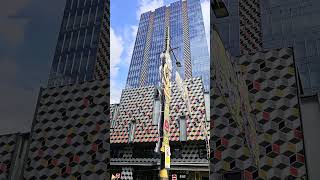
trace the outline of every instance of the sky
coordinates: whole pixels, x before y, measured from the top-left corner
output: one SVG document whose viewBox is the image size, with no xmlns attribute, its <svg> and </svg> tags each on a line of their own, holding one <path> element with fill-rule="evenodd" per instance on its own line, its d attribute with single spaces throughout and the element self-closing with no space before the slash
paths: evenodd
<svg viewBox="0 0 320 180">
<path fill-rule="evenodd" d="M 0 97 L 1 101 L 0 106 L 0 134 L 23 132 L 29 131 L 32 121 L 40 85 L 45 85 L 53 57 L 54 50 L 64 10 L 65 0 L 7 0 L 2 2 L 1 1 L 0 12 Z"/>
<path fill-rule="evenodd" d="M 111 103 L 118 103 L 120 100 L 122 90 L 125 88 L 126 80 L 133 50 L 134 44 L 139 22 L 139 19 L 141 14 L 150 10 L 154 11 L 155 9 L 165 5 L 169 6 L 169 4 L 178 0 L 111 0 L 110 5 L 111 16 L 110 19 L 110 59 L 111 64 L 110 71 L 110 99 Z M 201 4 L 207 39 L 208 46 L 209 48 L 209 42 L 210 32 L 208 31 L 210 27 L 210 0 L 201 0 Z"/>
</svg>

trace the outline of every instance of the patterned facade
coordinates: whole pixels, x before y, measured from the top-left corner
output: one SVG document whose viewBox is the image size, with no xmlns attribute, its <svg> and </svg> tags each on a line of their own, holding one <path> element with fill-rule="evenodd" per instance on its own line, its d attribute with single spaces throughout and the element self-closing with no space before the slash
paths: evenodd
<svg viewBox="0 0 320 180">
<path fill-rule="evenodd" d="M 318 61 L 320 54 L 319 48 L 320 46 L 320 25 L 318 20 L 320 16 L 320 2 L 316 0 L 307 0 L 303 1 L 291 0 L 276 1 L 270 0 L 225 0 L 230 16 L 219 19 L 212 17 L 213 21 L 221 32 L 221 36 L 226 48 L 233 56 L 237 56 L 249 53 L 254 53 L 260 50 L 267 49 L 271 49 L 287 47 L 293 47 L 297 66 L 303 89 L 302 93 L 306 95 L 314 95 L 320 90 L 320 62 Z"/>
<path fill-rule="evenodd" d="M 205 89 L 209 89 L 209 75 L 210 71 L 209 66 L 209 56 L 205 33 L 201 8 L 200 0 L 191 0 L 183 1 L 181 0 L 170 4 L 168 7 L 165 6 L 158 8 L 153 12 L 149 11 L 141 15 L 135 44 L 129 70 L 126 88 L 134 88 L 152 85 L 157 85 L 160 81 L 159 77 L 160 53 L 165 49 L 165 27 L 169 27 L 170 33 L 170 44 L 174 51 L 175 56 L 181 63 L 182 67 L 179 71 L 183 79 L 187 79 L 193 77 L 202 77 L 204 83 Z M 177 69 L 174 61 L 173 71 Z M 171 59 L 175 60 L 173 57 Z"/>
<path fill-rule="evenodd" d="M 61 25 L 51 70 L 49 75 L 48 86 L 51 87 L 55 87 L 63 85 L 73 84 L 98 79 L 107 79 L 107 71 L 109 67 L 109 43 L 109 0 L 67 0 Z"/>
<path fill-rule="evenodd" d="M 160 162 L 160 157 L 154 151 L 159 138 L 159 134 L 160 102 L 159 92 L 155 86 L 147 86 L 143 87 L 123 90 L 120 102 L 120 104 L 111 106 L 111 127 L 110 131 L 111 155 L 111 168 L 115 170 L 118 166 L 118 172 L 121 171 L 124 179 L 132 179 L 139 171 L 139 166 L 158 167 Z M 208 171 L 208 165 L 207 144 L 209 136 L 209 120 L 206 116 L 206 110 L 204 96 L 204 90 L 201 77 L 185 80 L 184 83 L 187 87 L 191 113 L 188 112 L 187 104 L 183 100 L 182 95 L 176 84 L 172 83 L 172 97 L 170 107 L 170 113 L 171 115 L 169 128 L 170 130 L 171 162 L 171 166 L 177 167 L 192 166 L 196 164 Z M 185 119 L 180 118 L 184 115 Z"/>
<path fill-rule="evenodd" d="M 0 138 L 0 179 L 8 179 L 9 177 L 9 173 L 11 166 L 12 161 L 14 157 L 14 154 L 17 142 L 17 134 L 9 134 L 7 135 L 1 135 Z"/>
<path fill-rule="evenodd" d="M 243 54 L 247 54 L 256 52 L 262 49 L 262 38 L 261 21 L 260 0 L 239 0 L 239 5 L 240 27 L 240 53 Z"/>
<path fill-rule="evenodd" d="M 157 142 L 159 137 L 158 126 L 159 119 L 154 117 L 160 117 L 154 114 L 155 110 L 155 100 L 159 94 L 154 86 L 148 86 L 144 87 L 131 89 L 125 89 L 122 94 L 119 107 L 117 111 L 116 119 L 112 119 L 110 133 L 111 131 L 111 136 L 110 143 L 128 143 L 129 141 L 130 128 L 134 129 L 132 141 L 137 143 L 144 142 Z M 179 141 L 180 134 L 179 125 L 179 119 L 182 113 L 186 115 L 187 133 L 187 141 L 205 140 L 206 136 L 203 132 L 209 130 L 209 123 L 206 117 L 205 100 L 204 101 L 203 87 L 201 78 L 193 78 L 187 80 L 184 82 L 188 90 L 188 96 L 190 100 L 191 113 L 188 112 L 187 107 L 183 100 L 182 95 L 175 84 L 172 85 L 173 91 L 170 112 L 171 116 L 170 127 L 171 141 Z"/>
<path fill-rule="evenodd" d="M 287 48 L 278 49 L 267 51 L 261 51 L 254 54 L 241 56 L 233 62 L 239 62 L 239 64 L 233 64 L 225 50 L 217 32 L 212 43 L 213 56 L 212 67 L 214 72 L 211 77 L 213 85 L 213 89 L 211 89 L 211 96 L 214 100 L 211 112 L 211 135 L 210 139 L 211 151 L 211 174 L 224 174 L 230 172 L 243 172 L 245 179 L 306 179 L 306 170 L 304 146 L 300 115 L 300 107 L 298 99 L 298 91 L 295 68 L 293 53 L 293 49 Z M 237 119 L 241 119 L 240 126 Z"/>
<path fill-rule="evenodd" d="M 31 140 L 28 158 L 25 168 L 24 177 L 27 179 L 95 179 L 100 180 L 110 179 L 109 168 L 110 158 L 109 113 L 108 86 L 107 82 L 98 80 L 80 84 L 64 86 L 53 88 L 42 89 L 31 134 Z"/>
</svg>

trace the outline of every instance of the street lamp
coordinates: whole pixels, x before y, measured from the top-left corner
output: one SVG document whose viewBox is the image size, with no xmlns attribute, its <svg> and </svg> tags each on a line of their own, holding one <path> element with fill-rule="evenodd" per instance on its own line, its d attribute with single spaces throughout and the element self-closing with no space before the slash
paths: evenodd
<svg viewBox="0 0 320 180">
<path fill-rule="evenodd" d="M 221 18 L 229 16 L 229 14 L 227 8 L 225 4 L 222 0 L 214 0 L 214 3 L 212 4 L 211 5 L 214 13 L 217 18 Z"/>
</svg>

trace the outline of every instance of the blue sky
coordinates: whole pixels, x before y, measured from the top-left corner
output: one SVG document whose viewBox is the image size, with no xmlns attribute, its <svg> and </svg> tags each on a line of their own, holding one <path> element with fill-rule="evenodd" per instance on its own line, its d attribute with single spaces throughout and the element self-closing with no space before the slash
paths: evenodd
<svg viewBox="0 0 320 180">
<path fill-rule="evenodd" d="M 132 54 L 133 49 L 140 16 L 141 14 L 150 10 L 154 11 L 153 10 L 164 5 L 167 5 L 178 0 L 111 0 L 110 4 L 111 6 L 110 10 L 111 15 L 110 20 L 111 20 L 110 25 L 111 25 L 110 32 L 110 49 L 111 55 L 110 57 L 111 65 L 110 69 L 111 73 L 110 80 L 110 93 L 111 103 L 115 103 L 119 102 L 122 90 L 125 86 L 127 76 Z M 210 23 L 210 0 L 201 0 L 202 9 L 205 26 L 206 29 L 207 41 L 209 42 L 209 33 L 207 29 L 209 29 Z"/>
</svg>

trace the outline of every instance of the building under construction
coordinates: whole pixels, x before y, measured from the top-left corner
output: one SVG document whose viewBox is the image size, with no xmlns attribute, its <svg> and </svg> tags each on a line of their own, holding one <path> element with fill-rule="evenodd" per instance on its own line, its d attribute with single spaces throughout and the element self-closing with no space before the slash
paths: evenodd
<svg viewBox="0 0 320 180">
<path fill-rule="evenodd" d="M 120 103 L 111 105 L 111 125 L 110 129 L 111 157 L 111 174 L 116 177 L 123 179 L 158 179 L 160 167 L 159 138 L 161 127 L 160 123 L 161 109 L 161 100 L 159 90 L 154 86 L 147 86 L 139 88 L 123 90 Z M 180 179 L 200 179 L 204 180 L 209 178 L 209 163 L 208 159 L 209 155 L 208 146 L 210 122 L 207 117 L 208 105 L 205 100 L 206 96 L 204 92 L 201 78 L 193 78 L 185 81 L 184 82 L 189 100 L 189 105 L 186 104 L 176 84 L 171 85 L 172 90 L 170 108 L 170 126 L 169 124 L 170 138 L 171 160 L 169 172 L 170 179 L 176 177 Z"/>
</svg>

